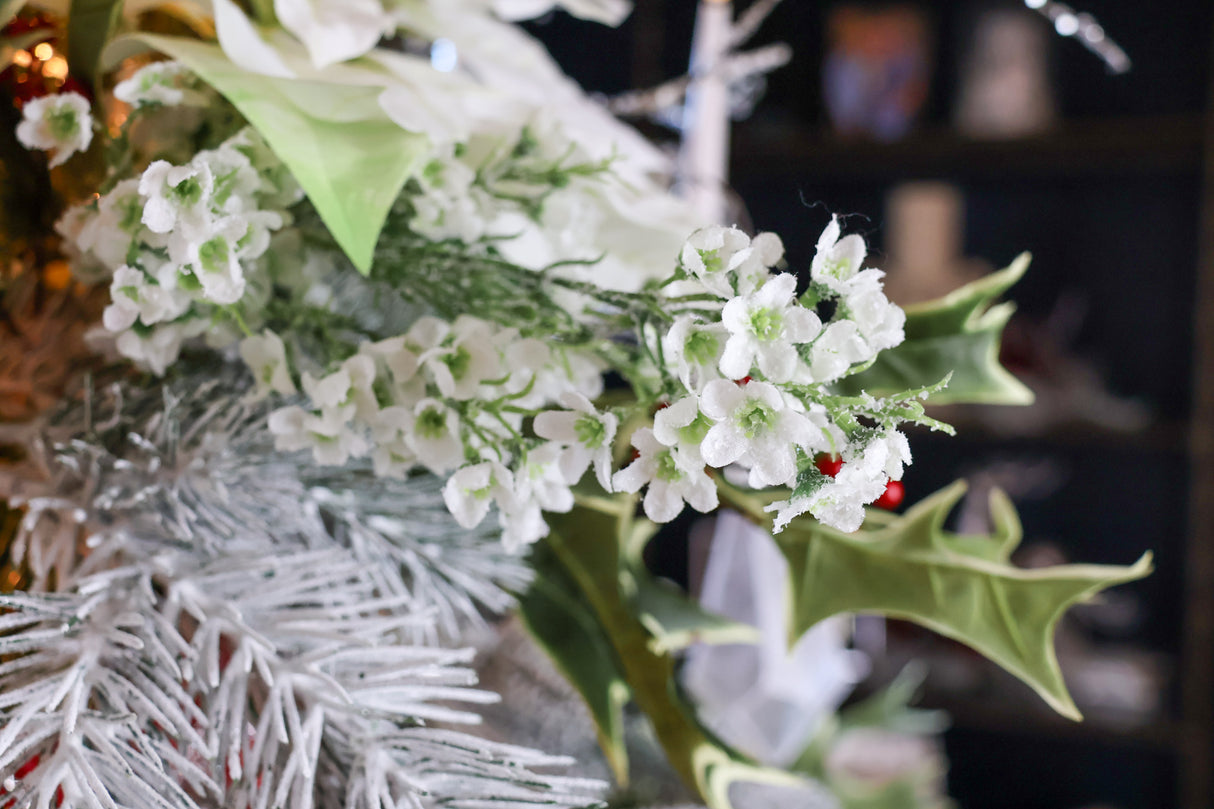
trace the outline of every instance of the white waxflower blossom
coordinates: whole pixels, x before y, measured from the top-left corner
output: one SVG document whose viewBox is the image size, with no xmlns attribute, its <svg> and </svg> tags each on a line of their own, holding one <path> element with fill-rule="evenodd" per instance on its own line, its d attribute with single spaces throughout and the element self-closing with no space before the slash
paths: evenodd
<svg viewBox="0 0 1214 809">
<path fill-rule="evenodd" d="M 117 99 L 135 107 L 155 105 L 174 106 L 205 106 L 208 102 L 206 95 L 193 87 L 193 73 L 179 61 L 161 61 L 144 66 L 114 87 L 114 94 Z"/>
<path fill-rule="evenodd" d="M 406 337 L 402 335 L 375 342 L 363 343 L 359 349 L 360 353 L 372 358 L 375 364 L 376 374 L 375 384 L 381 387 L 385 397 L 395 405 L 410 407 L 425 396 L 426 382 L 418 372 L 421 367 L 419 355 L 406 344 Z"/>
<path fill-rule="evenodd" d="M 262 334 L 246 337 L 241 343 L 239 349 L 240 356 L 252 372 L 256 385 L 253 395 L 253 399 L 260 399 L 272 392 L 283 394 L 291 394 L 296 392 L 296 387 L 292 379 L 283 341 L 275 332 L 265 329 Z"/>
<path fill-rule="evenodd" d="M 460 468 L 448 480 L 443 489 L 443 498 L 449 510 L 459 525 L 467 529 L 473 528 L 481 522 L 495 502 L 501 511 L 507 511 L 513 504 L 513 476 L 504 465 L 496 461 L 485 461 Z"/>
<path fill-rule="evenodd" d="M 375 359 L 367 354 L 360 353 L 346 359 L 341 367 L 348 375 L 350 380 L 349 401 L 354 404 L 356 418 L 367 424 L 372 423 L 381 409 L 375 389 L 377 374 Z"/>
<path fill-rule="evenodd" d="M 62 164 L 74 154 L 88 150 L 93 134 L 93 123 L 88 100 L 78 93 L 64 92 L 28 100 L 22 108 L 23 120 L 16 126 L 16 134 L 19 141 L 25 148 L 55 152 L 48 166 L 53 168 Z"/>
<path fill-rule="evenodd" d="M 514 552 L 548 535 L 549 527 L 543 518 L 543 511 L 566 513 L 574 507 L 574 497 L 560 469 L 561 445 L 547 442 L 529 451 L 514 474 L 515 486 L 512 504 L 500 513 L 503 530 L 502 541 L 508 551 Z"/>
<path fill-rule="evenodd" d="M 738 292 L 745 294 L 766 282 L 776 266 L 784 258 L 784 244 L 777 234 L 767 232 L 756 234 L 748 248 L 740 253 L 735 260 L 735 272 L 738 282 Z"/>
<path fill-rule="evenodd" d="M 426 398 L 417 402 L 411 410 L 412 422 L 406 434 L 407 441 L 420 462 L 435 474 L 444 474 L 464 461 L 464 446 L 460 436 L 460 422 L 458 414 L 436 399 Z"/>
<path fill-rule="evenodd" d="M 186 241 L 201 240 L 210 235 L 212 215 L 210 209 L 214 178 L 205 162 L 196 161 L 184 166 L 175 166 L 162 159 L 150 164 L 140 177 L 138 191 L 146 200 L 142 216 L 143 223 L 155 234 L 179 233 Z"/>
<path fill-rule="evenodd" d="M 435 383 L 444 396 L 459 400 L 467 400 L 476 398 L 482 384 L 502 377 L 504 373 L 493 327 L 488 322 L 462 314 L 452 325 L 449 337 L 442 345 L 429 351 L 423 359 L 423 363 L 432 376 Z"/>
<path fill-rule="evenodd" d="M 178 290 L 167 289 L 151 281 L 144 271 L 123 265 L 113 275 L 110 288 L 111 303 L 103 313 L 103 324 L 108 331 L 116 333 L 132 328 L 137 320 L 145 327 L 174 320 L 186 312 L 190 306 L 189 297 Z"/>
<path fill-rule="evenodd" d="M 753 381 L 740 386 L 726 380 L 717 380 L 706 385 L 700 404 L 703 413 L 715 421 L 700 446 L 702 457 L 708 465 L 720 468 L 736 462 L 750 468 L 750 485 L 755 488 L 787 484 L 796 474 L 796 448 L 800 447 L 808 451 L 826 446 L 825 436 L 806 414 L 793 409 L 773 384 Z"/>
<path fill-rule="evenodd" d="M 657 440 L 666 446 L 677 448 L 682 456 L 695 463 L 703 465 L 700 446 L 705 436 L 712 425 L 712 421 L 700 411 L 698 398 L 694 396 L 687 396 L 658 411 L 654 417 L 653 433 Z"/>
<path fill-rule="evenodd" d="M 860 271 L 867 252 L 863 239 L 859 235 L 853 234 L 840 238 L 841 228 L 837 217 L 834 217 L 819 238 L 816 248 L 816 253 L 811 266 L 811 276 L 814 281 L 824 285 L 840 294 L 844 294 L 851 279 Z"/>
<path fill-rule="evenodd" d="M 139 180 L 131 178 L 119 182 L 107 193 L 98 199 L 95 213 L 84 220 L 73 240 L 79 249 L 90 253 L 112 271 L 126 263 L 134 240 L 143 234 L 144 229 L 141 219 L 145 202 L 138 191 Z"/>
<path fill-rule="evenodd" d="M 657 439 L 651 428 L 642 428 L 633 433 L 632 444 L 640 454 L 630 465 L 613 475 L 613 484 L 618 491 L 633 493 L 648 485 L 643 504 L 646 515 L 655 522 L 662 523 L 672 521 L 682 511 L 685 502 L 701 513 L 712 511 L 719 504 L 716 486 L 704 469 L 697 451 L 694 457 L 689 457 L 676 447 L 668 446 Z"/>
<path fill-rule="evenodd" d="M 723 298 L 733 297 L 735 293 L 734 285 L 730 279 L 730 273 L 734 271 L 751 256 L 749 236 L 737 229 L 718 226 L 710 226 L 695 232 L 685 243 L 680 254 L 680 260 L 683 267 L 703 283 L 706 288 Z"/>
<path fill-rule="evenodd" d="M 870 269 L 860 272 L 848 285 L 844 300 L 850 315 L 871 351 L 876 352 L 895 347 L 905 339 L 904 328 L 906 317 L 905 312 L 885 296 L 880 279 L 885 275 L 880 270 Z"/>
<path fill-rule="evenodd" d="M 579 481 L 589 466 L 593 465 L 598 482 L 607 491 L 612 491 L 611 478 L 611 448 L 618 426 L 618 419 L 613 413 L 599 413 L 585 396 L 570 391 L 561 397 L 561 403 L 569 410 L 540 412 L 534 419 L 534 431 L 541 437 L 564 445 L 560 460 L 560 466 L 567 482 L 572 485 Z"/>
<path fill-rule="evenodd" d="M 867 361 L 875 354 L 863 338 L 856 323 L 851 320 L 840 320 L 828 325 L 814 344 L 811 351 L 811 361 L 808 369 L 801 367 L 798 381 L 820 383 L 830 382 L 841 376 L 854 364 Z M 803 375 L 808 370 L 808 378 Z"/>
<path fill-rule="evenodd" d="M 324 377 L 318 379 L 308 372 L 303 373 L 301 379 L 303 389 L 313 405 L 318 408 L 327 411 L 335 411 L 349 404 L 351 381 L 350 372 L 344 368 L 340 369 Z"/>
<path fill-rule="evenodd" d="M 799 305 L 795 299 L 796 277 L 790 274 L 780 274 L 773 277 L 752 293 L 736 297 L 729 301 L 722 311 L 722 322 L 730 334 L 720 361 L 720 371 L 726 378 L 741 379 L 749 374 L 755 364 L 765 377 L 772 382 L 781 383 L 791 380 L 797 368 L 799 357 L 795 345 L 812 341 L 821 331 L 821 322 L 815 313 Z"/>
<path fill-rule="evenodd" d="M 207 328 L 207 321 L 203 319 L 189 319 L 167 323 L 161 323 L 147 330 L 130 329 L 119 334 L 114 344 L 120 354 L 145 367 L 158 376 L 162 376 L 179 355 L 181 347 L 185 340 L 203 333 Z"/>
<path fill-rule="evenodd" d="M 721 323 L 703 323 L 690 314 L 676 316 L 673 324 L 663 339 L 663 352 L 666 360 L 674 365 L 680 379 L 689 390 L 698 392 L 710 381 L 720 378 L 719 364 L 729 334 Z"/>
<path fill-rule="evenodd" d="M 342 466 L 351 458 L 365 454 L 368 448 L 366 439 L 350 428 L 349 421 L 353 414 L 353 405 L 343 407 L 323 409 L 320 413 L 309 412 L 298 406 L 290 406 L 279 409 L 270 414 L 268 421 L 269 430 L 275 437 L 275 448 L 281 451 L 311 450 L 315 461 L 320 465 Z"/>
<path fill-rule="evenodd" d="M 374 447 L 372 451 L 373 468 L 377 476 L 403 478 L 417 464 L 418 460 L 408 439 L 409 434 L 414 428 L 415 418 L 410 408 L 399 405 L 392 405 L 381 410 L 376 414 L 371 425 Z"/>
<path fill-rule="evenodd" d="M 552 346 L 539 339 L 525 338 L 511 342 L 503 352 L 505 364 L 512 372 L 505 389 L 508 393 L 520 396 L 513 401 L 519 407 L 538 408 L 559 400 L 564 393 L 571 391 L 577 392 L 591 399 L 601 395 L 603 388 L 602 372 L 604 367 L 602 361 L 585 351 Z"/>
<path fill-rule="evenodd" d="M 238 255 L 240 241 L 247 232 L 247 226 L 241 217 L 227 217 L 216 223 L 209 237 L 202 241 L 190 242 L 187 247 L 188 264 L 195 278 L 201 285 L 204 297 L 211 302 L 222 305 L 233 304 L 240 300 L 246 288 L 246 279 Z"/>
</svg>

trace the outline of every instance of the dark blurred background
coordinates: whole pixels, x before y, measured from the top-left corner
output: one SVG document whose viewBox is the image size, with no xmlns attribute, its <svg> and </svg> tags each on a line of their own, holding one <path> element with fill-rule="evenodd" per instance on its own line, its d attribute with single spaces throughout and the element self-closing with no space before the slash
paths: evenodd
<svg viewBox="0 0 1214 809">
<path fill-rule="evenodd" d="M 1214 10 L 1209 2 L 1076 0 L 1073 9 L 1039 1 L 861 2 L 785 0 L 754 41 L 790 43 L 796 56 L 736 105 L 755 108 L 733 126 L 733 217 L 744 227 L 781 233 L 792 270 L 807 268 L 817 236 L 834 213 L 868 240 L 872 264 L 887 270 L 890 296 L 902 304 L 933 297 L 1032 251 L 1033 267 L 1010 296 L 1019 306 L 1005 340 L 1002 360 L 1039 394 L 1031 408 L 976 407 L 939 414 L 958 426 L 959 436 L 912 435 L 916 461 L 906 480 L 909 501 L 917 500 L 958 477 L 968 477 L 976 494 L 956 519 L 963 530 L 982 529 L 985 492 L 994 484 L 1011 492 L 1025 523 L 1024 566 L 1062 562 L 1131 563 L 1147 548 L 1156 551 L 1156 574 L 1076 612 L 1059 629 L 1059 657 L 1087 722 L 1076 725 L 1052 716 L 1026 688 L 962 648 L 896 623 L 865 633 L 877 661 L 873 686 L 913 656 L 931 663 L 925 703 L 952 712 L 950 793 L 966 809 L 1214 806 L 1211 775 L 1214 538 L 1211 317 L 1214 313 L 1211 80 Z M 638 0 L 630 21 L 615 31 L 552 15 L 531 26 L 570 73 L 591 90 L 608 94 L 656 84 L 686 71 L 695 11 L 691 0 Z M 1123 74 L 1084 46 L 1116 41 L 1132 64 Z M 657 123 L 639 122 L 650 135 L 673 144 L 677 136 Z M 678 577 L 681 561 L 665 561 Z"/>
</svg>

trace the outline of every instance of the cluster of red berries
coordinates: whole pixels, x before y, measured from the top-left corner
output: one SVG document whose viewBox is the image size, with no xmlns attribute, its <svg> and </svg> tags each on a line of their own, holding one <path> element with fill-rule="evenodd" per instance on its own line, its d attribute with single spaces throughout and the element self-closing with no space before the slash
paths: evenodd
<svg viewBox="0 0 1214 809">
<path fill-rule="evenodd" d="M 871 505 L 888 510 L 893 510 L 899 507 L 905 498 L 905 487 L 901 481 L 889 480 L 884 493 Z M 843 464 L 842 458 L 835 454 L 821 453 L 815 459 L 815 465 L 822 474 L 832 478 L 836 476 L 842 468 Z"/>
</svg>

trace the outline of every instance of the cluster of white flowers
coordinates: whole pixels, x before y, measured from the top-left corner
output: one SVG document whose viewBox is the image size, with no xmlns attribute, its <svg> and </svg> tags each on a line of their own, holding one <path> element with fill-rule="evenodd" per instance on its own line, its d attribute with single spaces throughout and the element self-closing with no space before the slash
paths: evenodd
<svg viewBox="0 0 1214 809">
<path fill-rule="evenodd" d="M 828 386 L 903 341 L 904 312 L 883 295 L 880 270 L 860 268 L 866 255 L 863 240 L 854 234 L 843 238 L 836 218 L 821 236 L 812 265 L 810 289 L 798 299 L 796 276 L 772 271 L 783 259 L 783 244 L 771 233 L 751 238 L 735 228 L 713 227 L 700 230 L 687 241 L 680 256 L 680 275 L 720 302 L 680 316 L 660 339 L 663 358 L 680 384 L 679 399 L 656 415 L 653 429 L 639 431 L 632 439 L 641 456 L 614 478 L 618 488 L 631 492 L 649 483 L 644 505 L 649 517 L 666 522 L 682 510 L 681 500 L 702 511 L 716 506 L 716 492 L 704 468 L 738 464 L 748 469 L 750 487 L 790 486 L 796 495 L 780 507 L 777 530 L 805 511 L 840 530 L 853 531 L 863 521 L 863 506 L 879 498 L 890 480 L 901 479 L 902 465 L 911 459 L 905 439 L 891 419 L 882 418 L 878 404 L 847 411 L 846 430 L 837 424 Z M 842 454 L 843 471 L 831 480 L 814 468 L 817 453 Z M 834 314 L 824 323 L 817 305 L 826 304 Z M 877 423 L 876 428 L 860 426 L 857 414 Z"/>
<path fill-rule="evenodd" d="M 245 298 L 260 260 L 269 247 L 272 233 L 291 221 L 286 209 L 303 198 L 298 186 L 252 129 L 245 128 L 215 149 L 202 151 L 185 165 L 173 165 L 161 159 L 150 164 L 139 177 L 121 180 L 97 199 L 68 210 L 56 227 L 74 253 L 76 273 L 93 281 L 109 278 L 111 302 L 103 314 L 103 329 L 93 335 L 98 342 L 112 342 L 120 354 L 161 375 L 175 361 L 185 340 L 213 330 L 216 313 Z M 189 90 L 188 84 L 179 85 L 179 67 L 148 67 L 132 78 L 131 100 L 152 98 L 151 103 L 168 103 Z"/>
<path fill-rule="evenodd" d="M 547 534 L 540 510 L 567 511 L 574 503 L 568 486 L 576 481 L 592 459 L 578 454 L 576 442 L 547 442 L 523 436 L 524 420 L 541 407 L 560 400 L 584 409 L 587 419 L 602 419 L 595 444 L 595 466 L 608 475 L 615 416 L 595 414 L 588 400 L 602 393 L 601 364 L 583 351 L 530 338 L 467 315 L 450 322 L 428 316 L 417 320 L 405 335 L 363 344 L 333 371 L 317 378 L 305 370 L 299 378 L 308 406 L 288 405 L 271 414 L 270 426 L 280 450 L 311 450 L 317 463 L 342 465 L 352 457 L 370 456 L 378 475 L 401 477 L 419 468 L 450 477 L 444 496 L 452 512 L 466 528 L 478 524 L 496 502 L 507 546 L 519 547 Z M 240 353 L 255 375 L 259 393 L 294 394 L 296 388 L 283 341 L 271 331 L 243 340 Z M 535 432 L 564 436 L 563 430 L 537 418 Z M 583 420 L 571 434 L 585 437 L 590 421 Z"/>
<path fill-rule="evenodd" d="M 718 486 L 710 470 L 736 464 L 748 470 L 750 487 L 789 486 L 794 496 L 780 505 L 777 529 L 805 511 L 841 530 L 854 530 L 863 520 L 863 506 L 880 497 L 889 481 L 899 479 L 910 452 L 889 403 L 869 397 L 845 400 L 830 393 L 829 385 L 902 340 L 903 313 L 883 296 L 879 270 L 860 270 L 864 246 L 857 236 L 841 239 L 833 221 L 819 244 L 810 290 L 798 299 L 796 276 L 772 271 L 784 259 L 782 242 L 770 233 L 751 238 L 734 228 L 701 229 L 687 241 L 668 292 L 645 292 L 681 314 L 640 328 L 636 376 L 657 381 L 657 392 L 634 406 L 600 412 L 591 402 L 603 391 L 602 364 L 588 348 L 547 341 L 465 314 L 452 321 L 423 316 L 403 335 L 353 346 L 354 354 L 320 375 L 293 372 L 283 340 L 271 331 L 245 339 L 240 349 L 262 393 L 295 394 L 297 378 L 308 403 L 277 409 L 270 420 L 280 450 L 310 450 L 320 464 L 345 464 L 351 457 L 370 456 L 379 475 L 401 476 L 419 468 L 450 477 L 444 491 L 447 505 L 463 526 L 475 526 L 496 506 L 507 546 L 517 549 L 547 534 L 542 511 L 567 511 L 574 504 L 571 489 L 590 469 L 604 491 L 644 492 L 643 506 L 650 519 L 667 523 L 689 506 L 704 513 L 718 506 Z M 624 418 L 658 404 L 652 424 L 633 431 L 634 460 L 622 469 L 613 469 L 613 450 Z M 817 453 L 842 454 L 843 470 L 832 480 L 816 470 Z"/>
</svg>

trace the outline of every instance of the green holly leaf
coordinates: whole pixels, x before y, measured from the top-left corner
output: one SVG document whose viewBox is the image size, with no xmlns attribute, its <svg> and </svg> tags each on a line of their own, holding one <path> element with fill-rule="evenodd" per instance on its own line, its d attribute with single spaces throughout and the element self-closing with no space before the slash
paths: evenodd
<svg viewBox="0 0 1214 809">
<path fill-rule="evenodd" d="M 637 706 L 647 715 L 672 767 L 711 809 L 733 809 L 731 788 L 742 783 L 824 791 L 818 781 L 757 765 L 721 743 L 697 722 L 694 707 L 687 703 L 677 687 L 675 637 L 719 635 L 725 620 L 701 611 L 698 620 L 694 608 L 671 609 L 676 594 L 668 591 L 656 596 L 658 585 L 640 563 L 640 553 L 655 527 L 650 522 L 634 519 L 636 498 L 582 496 L 572 513 L 547 515 L 551 532 L 536 550 L 537 586 L 522 599 L 526 605 L 538 591 L 539 599 L 547 598 L 548 584 L 560 581 L 567 600 L 551 603 L 548 609 L 576 610 L 580 616 L 591 616 L 598 629 L 591 634 L 606 639 L 612 653 L 594 652 L 594 664 L 581 665 L 574 684 L 592 707 L 592 714 L 608 714 L 615 710 L 605 690 L 612 688 L 616 672 L 623 679 Z M 574 667 L 560 661 L 577 653 L 555 649 L 556 662 L 568 673 Z M 592 671 L 597 665 L 608 665 L 616 670 L 611 676 Z M 535 612 L 531 624 L 534 629 L 551 616 Z M 600 739 L 612 736 L 600 726 Z M 621 758 L 614 749 L 607 756 Z M 551 641 L 544 646 L 554 652 Z"/>
<path fill-rule="evenodd" d="M 994 535 L 986 537 L 960 535 L 944 530 L 944 521 L 966 489 L 960 481 L 914 506 L 903 516 L 874 529 L 845 534 L 807 518 L 799 518 L 775 538 L 790 567 L 793 635 L 794 639 L 821 620 L 840 613 L 874 613 L 913 621 L 973 648 L 1028 684 L 1057 712 L 1076 721 L 1082 718 L 1067 690 L 1054 652 L 1053 637 L 1058 621 L 1068 608 L 1111 586 L 1142 578 L 1151 571 L 1151 554 L 1146 554 L 1133 566 L 1068 565 L 1028 570 L 1013 567 L 1008 558 L 1021 539 L 1021 529 L 1013 507 L 1002 491 L 991 494 Z"/>
<path fill-rule="evenodd" d="M 421 167 L 428 150 L 428 138 L 402 129 L 381 110 L 378 100 L 383 88 L 274 77 L 251 73 L 233 64 L 218 45 L 177 37 L 141 34 L 118 38 L 104 54 L 107 62 L 150 47 L 182 62 L 236 107 L 295 176 L 332 235 L 355 266 L 365 274 L 370 270 L 374 249 L 388 213 L 407 180 Z"/>
<path fill-rule="evenodd" d="M 745 643 L 757 643 L 761 636 L 756 627 L 736 622 L 705 610 L 673 584 L 645 576 L 637 581 L 634 602 L 638 619 L 652 636 L 651 646 L 658 652 L 674 652 L 682 650 L 695 643 L 722 644 Z"/>
<path fill-rule="evenodd" d="M 71 0 L 67 25 L 67 57 L 69 66 L 75 75 L 82 78 L 92 87 L 96 87 L 96 78 L 102 50 L 117 31 L 122 19 L 123 0 Z"/>
<path fill-rule="evenodd" d="M 534 639 L 585 701 L 596 728 L 599 744 L 618 782 L 627 785 L 629 765 L 624 739 L 623 709 L 632 694 L 620 671 L 621 667 L 610 642 L 594 615 L 581 601 L 576 585 L 546 547 L 540 545 L 534 553 L 532 562 L 541 573 L 519 601 L 519 614 Z"/>
<path fill-rule="evenodd" d="M 993 301 L 1019 280 L 1027 269 L 1031 256 L 1026 253 L 1020 255 L 1010 266 L 963 287 L 938 300 L 906 307 L 905 341 L 897 347 L 881 352 L 871 366 L 862 372 L 840 380 L 836 387 L 842 393 L 853 395 L 866 391 L 874 395 L 885 395 L 930 385 L 952 374 L 948 387 L 930 397 L 931 403 L 1031 404 L 1034 397 L 1032 392 L 999 364 L 998 357 L 1002 333 L 1015 307 L 1009 303 L 992 305 Z"/>
</svg>

